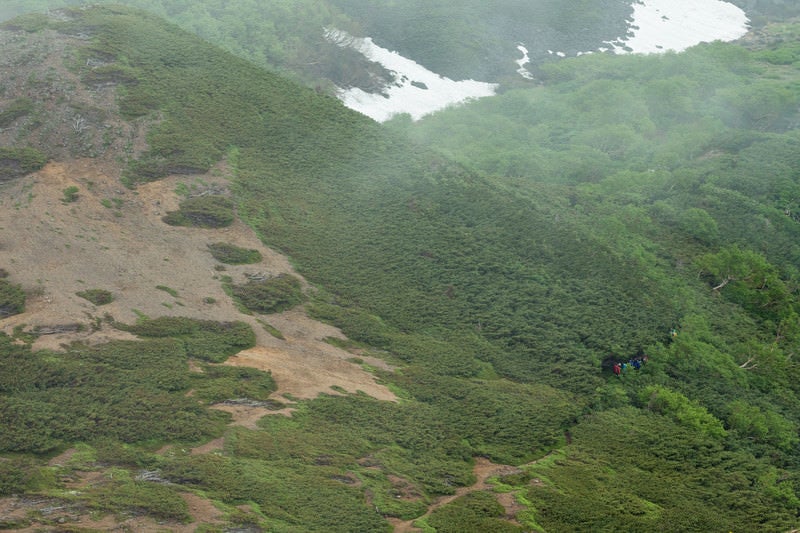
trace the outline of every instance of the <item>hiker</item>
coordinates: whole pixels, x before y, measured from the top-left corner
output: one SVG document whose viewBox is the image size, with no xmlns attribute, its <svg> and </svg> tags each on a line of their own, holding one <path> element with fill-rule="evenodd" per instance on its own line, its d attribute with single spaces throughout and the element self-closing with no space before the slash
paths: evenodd
<svg viewBox="0 0 800 533">
<path fill-rule="evenodd" d="M 639 370 L 641 367 L 641 361 L 638 359 L 634 359 L 632 362 L 634 369 Z"/>
<path fill-rule="evenodd" d="M 616 376 L 620 376 L 621 374 L 621 366 L 619 362 L 615 362 L 615 363 L 613 366 L 613 371 Z"/>
</svg>

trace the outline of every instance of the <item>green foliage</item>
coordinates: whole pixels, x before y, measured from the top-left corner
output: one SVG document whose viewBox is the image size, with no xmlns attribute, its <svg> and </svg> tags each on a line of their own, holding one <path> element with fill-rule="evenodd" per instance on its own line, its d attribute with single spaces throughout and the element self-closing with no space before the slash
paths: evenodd
<svg viewBox="0 0 800 533">
<path fill-rule="evenodd" d="M 12 102 L 0 111 L 0 128 L 6 128 L 10 126 L 19 118 L 28 115 L 33 111 L 34 107 L 33 101 L 28 98 L 18 98 Z"/>
<path fill-rule="evenodd" d="M 285 340 L 284 335 L 276 328 L 270 324 L 267 323 L 262 320 L 257 320 L 262 326 L 264 330 L 274 337 L 278 339 Z"/>
<path fill-rule="evenodd" d="M 768 443 L 780 449 L 789 450 L 798 443 L 797 429 L 796 425 L 771 409 L 761 409 L 756 406 L 752 406 L 741 400 L 735 400 L 729 405 L 730 413 L 727 419 L 729 427 L 746 438 L 753 439 L 758 442 Z"/>
<path fill-rule="evenodd" d="M 153 319 L 141 320 L 132 326 L 118 323 L 115 326 L 139 336 L 161 338 L 171 337 L 180 340 L 183 345 L 188 356 L 212 362 L 222 362 L 232 355 L 255 345 L 255 335 L 250 326 L 243 322 L 238 321 L 230 322 L 220 322 L 182 317 L 163 316 Z"/>
<path fill-rule="evenodd" d="M 109 290 L 95 288 L 93 289 L 89 289 L 82 291 L 76 292 L 76 295 L 89 301 L 95 305 L 99 306 L 111 303 L 114 299 L 113 295 Z"/>
<path fill-rule="evenodd" d="M 204 411 L 196 402 L 185 396 L 188 384 L 185 352 L 181 343 L 170 339 L 152 339 L 140 342 L 118 341 L 90 347 L 78 344 L 71 345 L 66 353 L 34 352 L 5 340 L 0 360 L 0 421 L 6 429 L 0 436 L 0 450 L 13 451 L 46 452 L 66 443 L 110 438 L 125 442 L 137 442 L 162 439 L 193 440 L 219 432 L 226 416 L 221 413 Z"/>
<path fill-rule="evenodd" d="M 234 221 L 233 202 L 228 198 L 217 195 L 209 195 L 190 198 L 181 202 L 179 211 L 170 211 L 162 219 L 165 223 L 175 226 L 191 226 L 205 228 L 219 228 L 229 226 Z"/>
<path fill-rule="evenodd" d="M 777 269 L 767 261 L 763 255 L 753 250 L 744 250 L 736 246 L 722 248 L 719 252 L 703 255 L 696 260 L 703 273 L 710 277 L 714 290 L 718 290 L 728 298 L 754 313 L 768 319 L 780 319 L 793 312 L 795 296 L 789 284 L 780 279 Z"/>
<path fill-rule="evenodd" d="M 224 454 L 198 457 L 178 453 L 158 460 L 167 479 L 232 505 L 251 501 L 273 530 L 387 530 L 382 515 L 412 518 L 423 513 L 430 498 L 472 483 L 471 459 L 476 453 L 510 465 L 534 461 L 522 499 L 533 507 L 524 523 L 555 531 L 789 530 L 796 525 L 798 495 L 796 429 L 800 423 L 800 372 L 792 363 L 799 339 L 796 285 L 800 255 L 797 110 L 798 89 L 792 38 L 771 46 L 769 55 L 720 42 L 657 57 L 594 55 L 540 66 L 537 84 L 437 114 L 415 124 L 400 120 L 386 129 L 326 98 L 238 60 L 150 17 L 118 7 L 70 11 L 70 19 L 51 23 L 55 30 L 93 35 L 81 57 L 101 59 L 107 68 L 82 79 L 116 84 L 123 113 L 151 120 L 147 150 L 125 170 L 131 182 L 205 170 L 226 154 L 232 155 L 232 199 L 191 198 L 167 219 L 183 224 L 232 221 L 234 207 L 267 243 L 287 253 L 304 277 L 323 289 L 310 311 L 338 326 L 369 355 L 381 355 L 397 370 L 376 375 L 400 395 L 402 402 L 379 402 L 360 394 L 298 402 L 293 418 L 265 417 L 259 431 L 231 430 Z M 67 353 L 33 352 L 4 338 L 0 397 L 0 450 L 44 452 L 76 440 L 128 442 L 205 439 L 221 434 L 224 416 L 204 404 L 240 396 L 266 402 L 274 387 L 268 376 L 209 366 L 204 374 L 187 374 L 186 356 L 218 361 L 255 341 L 249 327 L 179 318 L 152 319 L 129 327 L 150 340 L 93 347 L 73 345 Z M 433 58 L 467 70 L 475 41 L 461 39 L 470 21 L 498 24 L 484 14 L 500 5 L 466 3 L 456 17 L 442 2 L 392 3 L 376 7 L 357 1 L 338 1 L 344 13 L 365 12 L 365 32 L 412 18 L 420 24 L 387 28 L 384 34 Z M 483 493 L 454 503 L 429 518 L 439 528 L 499 527 L 496 505 Z M 289 278 L 272 287 L 246 284 L 231 288 L 247 307 L 266 313 L 299 302 L 301 283 Z M 515 8 L 563 28 L 563 2 L 515 4 Z M 325 3 L 270 5 L 274 12 L 319 23 Z M 603 364 L 646 353 L 651 361 L 640 371 L 617 380 Z M 174 11 L 207 33 L 216 19 L 203 2 L 194 10 L 175 5 Z M 278 26 L 260 34 L 277 56 L 303 58 L 298 48 L 281 49 Z M 107 446 L 131 465 L 146 460 L 128 448 Z M 251 10 L 256 4 L 242 2 L 218 8 Z M 578 16 L 601 16 L 605 6 L 598 5 Z M 245 35 L 254 19 L 230 26 Z M 381 18 L 381 6 L 398 16 Z M 289 14 L 299 4 L 310 13 Z"/>
<path fill-rule="evenodd" d="M 514 56 L 514 43 L 524 42 L 529 49 L 532 62 L 541 63 L 548 57 L 546 50 L 562 50 L 571 55 L 581 51 L 597 49 L 603 40 L 610 40 L 624 34 L 627 28 L 622 22 L 631 14 L 629 5 L 616 2 L 599 2 L 582 5 L 579 10 L 553 0 L 543 0 L 522 3 L 511 0 L 497 0 L 490 2 L 464 1 L 455 13 L 445 0 L 390 2 L 378 5 L 364 0 L 333 0 L 333 4 L 359 22 L 366 35 L 374 36 L 387 46 L 439 73 L 455 79 L 502 79 L 515 74 L 516 65 L 508 59 Z"/>
<path fill-rule="evenodd" d="M 437 533 L 476 531 L 498 533 L 510 533 L 526 531 L 523 527 L 512 524 L 502 519 L 505 514 L 505 509 L 498 502 L 495 495 L 489 492 L 481 491 L 474 491 L 435 511 L 425 521 L 428 526 L 434 528 Z"/>
<path fill-rule="evenodd" d="M 181 498 L 174 488 L 162 484 L 131 479 L 126 471 L 115 469 L 113 481 L 105 484 L 93 486 L 80 497 L 86 500 L 91 507 L 102 512 L 111 512 L 117 514 L 146 514 L 162 520 L 173 520 L 181 522 L 189 522 L 190 518 L 186 501 Z"/>
<path fill-rule="evenodd" d="M 277 313 L 291 308 L 302 302 L 304 298 L 300 281 L 297 277 L 286 274 L 281 274 L 275 277 L 261 281 L 251 280 L 244 284 L 231 285 L 232 294 L 240 304 L 249 310 L 262 313 Z"/>
<path fill-rule="evenodd" d="M 336 398 L 323 397 L 310 403 L 309 408 L 294 413 L 290 423 L 281 417 L 265 417 L 258 423 L 265 431 L 257 432 L 241 432 L 232 448 L 238 456 L 279 463 L 286 460 L 300 461 L 309 466 L 322 463 L 339 469 L 354 468 L 357 461 L 364 461 L 365 465 L 378 466 L 407 480 L 417 492 L 431 494 L 448 494 L 453 492 L 454 486 L 471 484 L 470 451 L 468 445 L 460 440 L 454 418 L 448 420 L 429 405 L 422 403 L 403 405 L 378 401 L 361 395 Z M 386 491 L 392 488 L 376 480 L 376 490 Z"/>
<path fill-rule="evenodd" d="M 200 321 L 186 317 L 182 317 L 163 316 L 153 319 L 143 318 L 133 325 L 127 325 L 120 323 L 114 324 L 117 328 L 129 331 L 134 334 L 146 337 L 170 337 L 190 334 L 200 329 Z"/>
<path fill-rule="evenodd" d="M 718 225 L 712 216 L 705 210 L 698 208 L 690 208 L 680 215 L 679 222 L 682 230 L 687 234 L 697 239 L 704 244 L 711 245 L 715 243 L 719 236 L 719 230 Z"/>
<path fill-rule="evenodd" d="M 721 422 L 712 415 L 703 407 L 691 401 L 682 394 L 657 385 L 650 385 L 640 391 L 638 400 L 648 409 L 660 414 L 671 417 L 678 423 L 703 432 L 712 437 L 720 438 L 725 436 L 726 432 Z"/>
<path fill-rule="evenodd" d="M 79 197 L 78 193 L 80 189 L 76 186 L 69 186 L 63 190 L 63 194 L 62 203 L 72 203 L 77 201 Z"/>
<path fill-rule="evenodd" d="M 163 472 L 171 481 L 192 487 L 202 487 L 206 493 L 227 503 L 236 504 L 248 502 L 255 503 L 269 524 L 269 529 L 292 531 L 389 531 L 389 526 L 374 509 L 364 504 L 365 489 L 348 485 L 334 478 L 337 470 L 325 466 L 310 467 L 291 461 L 276 463 L 236 458 L 214 454 L 177 457 L 165 466 Z"/>
<path fill-rule="evenodd" d="M 708 435 L 706 431 L 676 424 L 664 417 L 627 407 L 609 410 L 589 416 L 572 429 L 573 443 L 564 455 L 531 467 L 531 474 L 541 482 L 528 488 L 526 498 L 533 503 L 537 523 L 546 530 L 654 531 L 661 529 L 692 531 L 716 531 L 767 528 L 781 530 L 794 520 L 793 503 L 778 495 L 781 488 L 788 488 L 789 480 L 779 481 L 780 473 L 763 461 L 758 461 L 744 453 L 725 450 L 719 440 Z"/>
<path fill-rule="evenodd" d="M 184 340 L 188 356 L 203 360 L 218 363 L 225 361 L 229 357 L 241 351 L 255 346 L 256 339 L 252 328 L 244 322 L 237 321 L 233 322 L 205 322 L 201 328 Z"/>
<path fill-rule="evenodd" d="M 282 407 L 280 403 L 269 398 L 277 387 L 269 372 L 264 372 L 254 369 L 243 367 L 233 367 L 204 365 L 202 373 L 192 375 L 191 379 L 196 396 L 211 403 L 215 403 L 233 399 L 244 399 L 265 402 L 277 408 Z"/>
<path fill-rule="evenodd" d="M 48 18 L 44 15 L 36 13 L 34 14 L 25 14 L 15 18 L 13 22 L 4 24 L 4 27 L 12 30 L 16 30 L 20 29 L 27 32 L 37 32 L 46 28 L 49 22 Z"/>
<path fill-rule="evenodd" d="M 29 480 L 33 476 L 35 469 L 35 464 L 31 459 L 20 457 L 4 458 L 0 458 L 0 496 L 9 496 L 17 494 L 23 494 L 29 487 Z"/>
<path fill-rule="evenodd" d="M 0 181 L 5 181 L 20 177 L 38 170 L 42 168 L 47 162 L 47 156 L 41 152 L 33 148 L 18 148 L 0 147 Z"/>
<path fill-rule="evenodd" d="M 245 249 L 229 243 L 217 242 L 208 245 L 209 251 L 216 260 L 226 264 L 252 264 L 261 262 L 263 258 L 260 252 L 254 249 Z"/>
<path fill-rule="evenodd" d="M 26 296 L 20 285 L 15 284 L 5 279 L 0 278 L 0 316 L 5 317 L 21 313 L 24 311 Z"/>
<path fill-rule="evenodd" d="M 175 290 L 167 286 L 161 285 L 157 285 L 156 288 L 157 289 L 165 292 L 171 296 L 175 298 L 177 298 L 179 293 Z"/>
</svg>

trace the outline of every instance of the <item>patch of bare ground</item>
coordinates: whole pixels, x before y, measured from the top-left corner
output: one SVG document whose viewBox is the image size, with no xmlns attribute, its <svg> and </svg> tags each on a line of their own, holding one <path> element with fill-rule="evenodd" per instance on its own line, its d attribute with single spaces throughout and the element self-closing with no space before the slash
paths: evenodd
<svg viewBox="0 0 800 533">
<path fill-rule="evenodd" d="M 54 457 L 48 462 L 48 466 L 62 466 L 66 464 L 72 457 L 77 451 L 75 448 L 69 448 L 60 454 Z"/>
<path fill-rule="evenodd" d="M 183 531 L 194 531 L 199 524 L 224 524 L 222 513 L 215 507 L 211 501 L 191 493 L 182 493 L 181 496 L 187 503 L 189 513 L 192 518 L 192 524 L 189 525 L 190 528 Z"/>
<path fill-rule="evenodd" d="M 193 455 L 201 455 L 211 453 L 217 451 L 221 451 L 224 447 L 224 437 L 219 437 L 221 438 L 214 439 L 200 446 L 193 448 L 190 453 Z"/>
<path fill-rule="evenodd" d="M 471 492 L 480 491 L 490 491 L 494 489 L 488 480 L 497 477 L 519 473 L 523 471 L 513 466 L 495 464 L 483 457 L 477 457 L 473 471 L 476 478 L 476 483 L 468 487 L 459 487 L 454 494 L 438 498 L 435 502 L 430 505 L 426 513 L 422 516 L 413 520 L 405 521 L 397 519 L 389 519 L 394 528 L 395 533 L 409 533 L 423 530 L 414 526 L 415 521 L 431 515 L 434 511 Z M 516 524 L 515 515 L 524 508 L 514 499 L 513 493 L 496 495 L 499 503 L 503 506 L 506 512 L 506 519 Z"/>
<path fill-rule="evenodd" d="M 230 276 L 236 284 L 246 282 L 246 274 L 260 272 L 270 276 L 294 272 L 287 258 L 264 246 L 250 228 L 238 221 L 224 229 L 202 229 L 167 226 L 160 218 L 169 210 L 176 209 L 181 198 L 175 191 L 179 184 L 215 183 L 226 188 L 223 166 L 202 177 L 173 176 L 129 190 L 120 185 L 118 169 L 100 159 L 83 159 L 64 162 L 52 162 L 39 172 L 4 186 L 0 191 L 0 265 L 9 271 L 13 282 L 21 284 L 29 296 L 24 313 L 0 320 L 0 329 L 11 334 L 16 326 L 28 329 L 80 323 L 82 330 L 40 336 L 33 349 L 60 349 L 63 344 L 76 340 L 94 343 L 133 337 L 106 324 L 105 316 L 131 324 L 142 314 L 152 317 L 171 315 L 223 321 L 242 320 L 253 326 L 258 346 L 231 358 L 226 364 L 253 367 L 272 372 L 279 388 L 274 397 L 281 402 L 287 397 L 301 399 L 312 398 L 322 393 L 337 394 L 332 387 L 349 392 L 360 391 L 380 399 L 395 400 L 395 396 L 362 367 L 348 361 L 353 355 L 324 341 L 328 338 L 345 338 L 338 329 L 311 319 L 299 308 L 264 318 L 285 337 L 280 340 L 265 330 L 255 316 L 242 314 L 223 289 L 217 263 L 208 251 L 208 244 L 221 241 L 261 251 L 263 262 L 253 265 L 225 265 L 224 275 Z M 233 408 L 236 423 L 252 427 L 260 416 L 282 412 L 258 408 Z M 98 307 L 75 294 L 90 288 L 106 289 L 114 295 L 114 302 Z M 79 189 L 77 202 L 64 202 L 64 189 L 73 186 Z M 365 357 L 364 361 L 375 367 L 388 368 L 381 360 Z M 177 293 L 175 297 L 156 286 L 168 287 Z"/>
</svg>

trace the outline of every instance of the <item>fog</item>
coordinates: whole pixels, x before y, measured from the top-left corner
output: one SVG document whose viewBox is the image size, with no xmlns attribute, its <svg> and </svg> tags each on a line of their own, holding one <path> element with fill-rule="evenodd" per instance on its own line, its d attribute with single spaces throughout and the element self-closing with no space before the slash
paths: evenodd
<svg viewBox="0 0 800 533">
<path fill-rule="evenodd" d="M 383 122 L 398 114 L 409 114 L 414 121 L 436 111 L 474 99 L 493 95 L 498 84 L 466 80 L 453 80 L 439 75 L 394 51 L 376 45 L 371 38 L 340 40 L 363 54 L 368 60 L 379 63 L 393 74 L 393 81 L 380 92 L 369 93 L 359 88 L 347 88 L 339 91 L 339 97 L 345 105 L 378 121 Z M 682 51 L 701 42 L 736 40 L 748 31 L 748 19 L 744 12 L 732 4 L 718 0 L 647 0 L 633 5 L 633 16 L 629 23 L 629 34 L 607 43 L 608 46 L 576 54 L 603 52 L 652 54 L 668 51 Z M 523 78 L 535 82 L 535 77 L 525 66 L 529 60 L 529 52 L 524 42 L 516 46 L 523 58 L 515 60 L 519 67 L 518 73 Z M 546 50 L 551 56 L 566 57 L 565 52 Z"/>
</svg>

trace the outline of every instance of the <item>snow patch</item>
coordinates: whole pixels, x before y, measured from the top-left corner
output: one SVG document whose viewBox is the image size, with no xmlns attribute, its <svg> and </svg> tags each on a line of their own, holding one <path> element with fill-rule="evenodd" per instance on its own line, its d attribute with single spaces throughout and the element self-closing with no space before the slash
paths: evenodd
<svg viewBox="0 0 800 533">
<path fill-rule="evenodd" d="M 368 93 L 358 88 L 342 89 L 338 95 L 345 105 L 380 122 L 386 121 L 396 114 L 408 113 L 415 120 L 446 107 L 478 98 L 494 95 L 498 84 L 467 80 L 455 81 L 432 72 L 414 61 L 404 57 L 398 53 L 378 46 L 369 38 L 355 38 L 342 31 L 329 29 L 325 33 L 328 39 L 342 46 L 348 46 L 360 52 L 369 60 L 380 64 L 393 74 L 393 82 L 380 94 Z"/>
<path fill-rule="evenodd" d="M 518 44 L 517 48 L 523 55 L 522 59 L 516 60 L 518 67 L 517 73 L 521 76 L 526 79 L 533 80 L 534 78 L 531 72 L 526 69 L 524 66 L 530 62 L 528 49 L 522 44 Z"/>
<path fill-rule="evenodd" d="M 660 53 L 670 50 L 679 52 L 702 42 L 735 40 L 747 33 L 749 21 L 744 11 L 732 4 L 719 0 L 644 0 L 634 3 L 633 8 L 632 35 L 608 43 L 615 53 Z"/>
<path fill-rule="evenodd" d="M 395 115 L 406 113 L 416 120 L 436 111 L 474 99 L 494 95 L 499 84 L 467 80 L 455 81 L 437 74 L 398 53 L 378 46 L 369 38 L 357 38 L 337 29 L 326 29 L 325 37 L 340 46 L 354 48 L 369 60 L 380 64 L 392 73 L 393 81 L 380 93 L 368 93 L 358 88 L 340 89 L 338 97 L 345 105 L 380 122 L 386 121 Z M 633 5 L 634 11 L 628 35 L 607 43 L 608 47 L 597 48 L 599 52 L 612 51 L 616 53 L 661 53 L 671 50 L 679 52 L 702 42 L 735 40 L 747 32 L 749 22 L 744 11 L 730 3 L 720 0 L 636 0 Z M 534 77 L 525 65 L 529 63 L 529 52 L 522 42 L 516 47 L 524 56 L 516 61 L 519 75 L 531 81 Z M 548 54 L 566 58 L 565 52 L 548 50 Z M 576 55 L 593 53 L 589 50 Z"/>
</svg>

